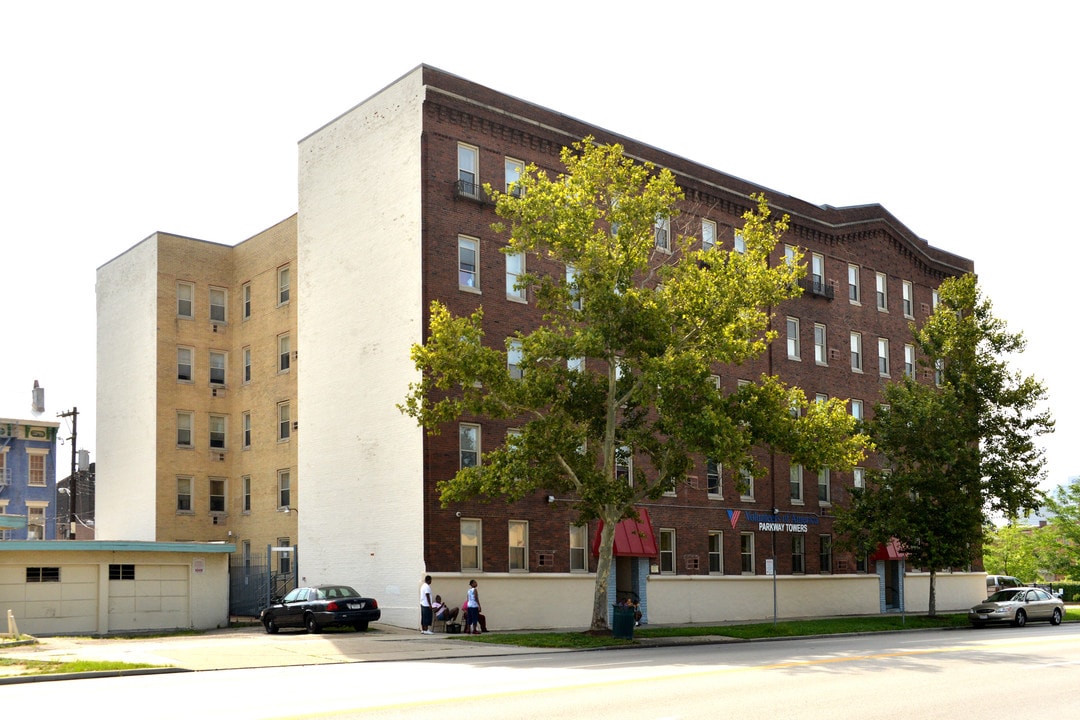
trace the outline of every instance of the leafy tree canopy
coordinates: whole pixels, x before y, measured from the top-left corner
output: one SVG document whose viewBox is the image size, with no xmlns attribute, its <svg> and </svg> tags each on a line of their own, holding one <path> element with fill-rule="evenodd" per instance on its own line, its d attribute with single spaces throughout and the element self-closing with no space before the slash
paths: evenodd
<svg viewBox="0 0 1080 720">
<path fill-rule="evenodd" d="M 946 279 L 939 288 L 939 305 L 921 328 L 911 327 L 925 377 L 934 379 L 933 384 L 908 377 L 887 385 L 868 428 L 882 459 L 882 468 L 869 473 L 866 489 L 855 489 L 851 506 L 839 512 L 838 531 L 847 535 L 847 545 L 867 548 L 896 537 L 913 565 L 931 569 L 966 566 L 980 556 L 985 526 L 991 513 L 999 512 L 1011 517 L 1038 506 L 1043 498 L 1037 486 L 1044 473 L 1045 459 L 1036 439 L 1054 428 L 1052 419 L 1044 408 L 1045 390 L 1039 382 L 1009 369 L 1007 356 L 1023 351 L 1023 336 L 1007 332 L 1004 322 L 993 316 L 990 302 L 981 295 L 974 275 Z M 934 584 L 932 576 L 930 606 L 934 613 Z"/>
</svg>

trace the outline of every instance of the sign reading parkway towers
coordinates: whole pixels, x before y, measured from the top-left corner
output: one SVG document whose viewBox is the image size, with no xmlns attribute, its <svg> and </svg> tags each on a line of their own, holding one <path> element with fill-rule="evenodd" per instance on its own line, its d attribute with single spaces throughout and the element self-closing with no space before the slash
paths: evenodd
<svg viewBox="0 0 1080 720">
<path fill-rule="evenodd" d="M 748 523 L 757 523 L 757 530 L 761 532 L 781 532 L 806 533 L 809 525 L 819 524 L 820 520 L 816 515 L 799 515 L 791 513 L 780 513 L 772 514 L 753 511 L 727 510 L 728 515 L 732 528 L 736 530 L 740 519 L 744 516 Z"/>
</svg>

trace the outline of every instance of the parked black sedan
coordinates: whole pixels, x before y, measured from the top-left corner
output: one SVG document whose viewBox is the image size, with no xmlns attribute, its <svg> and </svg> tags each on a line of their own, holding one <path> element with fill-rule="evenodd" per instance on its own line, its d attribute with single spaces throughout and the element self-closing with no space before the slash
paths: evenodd
<svg viewBox="0 0 1080 720">
<path fill-rule="evenodd" d="M 313 634 L 328 626 L 351 626 L 358 631 L 366 630 L 369 623 L 380 619 L 381 613 L 376 599 L 362 596 L 351 587 L 343 585 L 318 585 L 320 586 L 296 588 L 270 606 L 261 611 L 260 619 L 267 633 L 276 633 L 282 627 L 302 627 Z"/>
</svg>

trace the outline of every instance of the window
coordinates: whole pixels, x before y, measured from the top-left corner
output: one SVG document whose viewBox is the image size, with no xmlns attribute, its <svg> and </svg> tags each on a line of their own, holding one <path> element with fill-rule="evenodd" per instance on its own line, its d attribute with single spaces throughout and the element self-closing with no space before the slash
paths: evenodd
<svg viewBox="0 0 1080 720">
<path fill-rule="evenodd" d="M 40 505 L 32 505 L 27 501 L 26 513 L 27 511 L 27 540 L 45 540 L 46 519 L 45 514 L 47 503 Z"/>
<path fill-rule="evenodd" d="M 281 574 L 290 574 L 292 571 L 292 565 L 291 561 L 292 553 L 288 551 L 282 551 L 278 553 L 278 572 Z M 283 548 L 291 548 L 291 540 L 287 537 L 279 537 L 277 540 L 277 546 Z M 288 601 L 287 595 L 285 600 Z M 291 592 L 298 592 L 296 590 Z"/>
<path fill-rule="evenodd" d="M 291 271 L 289 266 L 284 266 L 278 269 L 277 277 L 278 287 L 278 305 L 284 305 L 290 301 Z"/>
<path fill-rule="evenodd" d="M 740 479 L 740 499 L 743 501 L 754 501 L 754 476 L 747 468 L 741 468 L 739 473 Z"/>
<path fill-rule="evenodd" d="M 285 372 L 290 369 L 291 349 L 291 340 L 290 335 L 286 334 L 278 337 L 278 372 Z"/>
<path fill-rule="evenodd" d="M 506 273 L 506 290 L 507 298 L 516 301 L 526 301 L 526 288 L 522 286 L 518 286 L 521 276 L 525 273 L 525 255 L 522 253 L 511 253 L 505 255 Z"/>
<path fill-rule="evenodd" d="M 670 224 L 670 218 L 664 217 L 657 217 L 654 224 L 655 246 L 660 249 L 666 251 L 671 251 Z"/>
<path fill-rule="evenodd" d="M 787 353 L 789 359 L 797 360 L 800 359 L 800 352 L 799 333 L 800 323 L 798 318 L 787 317 Z"/>
<path fill-rule="evenodd" d="M 852 332 L 850 336 L 851 370 L 858 372 L 862 372 L 863 367 L 862 360 L 862 337 L 860 333 Z"/>
<path fill-rule="evenodd" d="M 723 533 L 718 531 L 709 531 L 708 540 L 709 574 L 723 574 Z"/>
<path fill-rule="evenodd" d="M 659 546 L 660 570 L 661 574 L 673 574 L 676 572 L 675 563 L 676 552 L 675 541 L 675 529 L 665 528 L 659 529 Z"/>
<path fill-rule="evenodd" d="M 864 405 L 862 400 L 856 399 L 850 399 L 850 413 L 852 417 L 861 422 L 864 418 Z"/>
<path fill-rule="evenodd" d="M 859 285 L 860 269 L 858 265 L 848 264 L 849 303 L 858 304 L 861 302 L 860 288 Z"/>
<path fill-rule="evenodd" d="M 179 282 L 177 285 L 177 317 L 188 319 L 193 319 L 194 285 L 186 282 Z"/>
<path fill-rule="evenodd" d="M 245 347 L 242 351 L 243 375 L 243 383 L 246 384 L 250 383 L 252 375 L 252 360 L 250 347 Z"/>
<path fill-rule="evenodd" d="M 615 467 L 616 480 L 627 484 L 633 486 L 633 456 L 628 446 L 621 446 L 615 449 L 615 459 L 614 463 Z"/>
<path fill-rule="evenodd" d="M 464 236 L 458 236 L 459 288 L 466 288 L 479 291 L 478 270 L 478 259 L 479 243 L 477 239 Z"/>
<path fill-rule="evenodd" d="M 585 358 L 581 357 L 572 357 L 567 359 L 567 369 L 573 372 L 584 372 L 585 368 Z"/>
<path fill-rule="evenodd" d="M 508 526 L 509 548 L 509 571 L 528 571 L 528 522 L 511 520 Z"/>
<path fill-rule="evenodd" d="M 944 359 L 939 358 L 934 361 L 934 375 L 935 385 L 940 386 L 944 380 Z"/>
<path fill-rule="evenodd" d="M 507 356 L 507 366 L 510 377 L 514 379 L 521 379 L 524 375 L 524 371 L 522 366 L 523 356 L 522 344 L 520 340 L 514 339 L 508 341 Z"/>
<path fill-rule="evenodd" d="M 224 513 L 226 510 L 226 480 L 223 478 L 208 478 L 209 509 L 211 513 Z"/>
<path fill-rule="evenodd" d="M 28 472 L 28 485 L 44 487 L 47 484 L 46 479 L 46 460 L 47 450 L 41 451 L 35 449 L 27 448 Z"/>
<path fill-rule="evenodd" d="M 880 376 L 890 376 L 889 357 L 889 340 L 886 338 L 878 338 L 878 366 Z"/>
<path fill-rule="evenodd" d="M 226 290 L 219 288 L 209 288 L 210 320 L 213 322 L 225 323 L 227 314 L 226 300 L 227 296 Z"/>
<path fill-rule="evenodd" d="M 814 327 L 815 361 L 817 365 L 827 365 L 827 338 L 826 325 L 817 323 Z"/>
<path fill-rule="evenodd" d="M 242 447 L 245 449 L 250 448 L 251 444 L 251 436 L 252 432 L 251 421 L 251 414 L 249 410 L 242 413 Z"/>
<path fill-rule="evenodd" d="M 828 395 L 825 393 L 815 393 L 815 403 L 821 404 L 828 402 Z"/>
<path fill-rule="evenodd" d="M 877 309 L 881 311 L 888 311 L 887 298 L 887 278 L 885 273 L 878 272 L 876 275 L 876 287 Z"/>
<path fill-rule="evenodd" d="M 520 197 L 522 192 L 520 185 L 516 185 L 521 178 L 524 165 L 522 161 L 507 157 L 504 160 L 504 170 L 505 192 L 515 196 Z"/>
<path fill-rule="evenodd" d="M 823 254 L 813 253 L 811 259 L 811 269 L 812 291 L 817 294 L 825 294 L 825 266 Z"/>
<path fill-rule="evenodd" d="M 460 536 L 461 570 L 480 570 L 482 554 L 482 528 L 481 521 L 477 519 L 461 519 L 460 524 Z"/>
<path fill-rule="evenodd" d="M 707 492 L 709 496 L 718 497 L 722 496 L 722 465 L 709 458 L 706 463 Z"/>
<path fill-rule="evenodd" d="M 756 575 L 755 548 L 754 533 L 745 532 L 740 534 L 741 573 L 745 575 Z"/>
<path fill-rule="evenodd" d="M 856 488 L 865 488 L 865 469 L 861 467 L 855 467 L 853 470 L 853 486 Z"/>
<path fill-rule="evenodd" d="M 571 525 L 569 532 L 569 550 L 570 572 L 588 572 L 586 549 L 587 545 L 587 525 Z"/>
<path fill-rule="evenodd" d="M 831 473 L 829 468 L 822 468 L 818 473 L 818 500 L 820 505 L 830 505 L 832 500 L 831 495 Z"/>
<path fill-rule="evenodd" d="M 907 377 L 914 378 L 916 369 L 915 356 L 915 347 L 911 344 L 905 344 L 904 349 L 904 372 Z"/>
<path fill-rule="evenodd" d="M 463 195 L 474 197 L 479 197 L 478 158 L 478 148 L 458 143 L 458 192 Z"/>
<path fill-rule="evenodd" d="M 932 310 L 936 310 L 938 306 L 939 302 L 939 295 L 938 290 L 932 290 Z"/>
<path fill-rule="evenodd" d="M 913 286 L 911 281 L 902 281 L 902 295 L 903 312 L 906 318 L 913 318 Z"/>
<path fill-rule="evenodd" d="M 580 294 L 580 290 L 577 285 L 577 279 L 578 275 L 576 267 L 572 265 L 566 265 L 565 281 L 568 293 L 571 299 L 570 304 L 572 309 L 580 311 L 582 308 L 582 302 Z"/>
<path fill-rule="evenodd" d="M 109 564 L 109 581 L 136 580 L 135 571 L 135 564 Z"/>
<path fill-rule="evenodd" d="M 242 319 L 245 320 L 249 319 L 251 315 L 251 283 L 245 283 L 242 287 Z"/>
<path fill-rule="evenodd" d="M 25 577 L 27 583 L 60 582 L 60 567 L 27 567 Z"/>
<path fill-rule="evenodd" d="M 459 462 L 460 468 L 473 467 L 479 465 L 480 453 L 480 425 L 468 424 L 463 423 L 459 427 Z"/>
<path fill-rule="evenodd" d="M 790 498 L 793 504 L 802 504 L 803 500 L 803 469 L 801 465 L 793 463 L 789 469 Z"/>
<path fill-rule="evenodd" d="M 832 573 L 832 535 L 821 535 L 819 539 L 820 543 L 819 550 L 819 572 L 824 573 Z"/>
<path fill-rule="evenodd" d="M 177 380 L 181 382 L 193 382 L 193 349 L 188 347 L 177 347 Z"/>
<path fill-rule="evenodd" d="M 193 446 L 193 413 L 188 411 L 177 411 L 177 435 L 176 442 L 177 446 L 182 447 L 189 448 Z"/>
<path fill-rule="evenodd" d="M 10 469 L 7 464 L 7 447 L 0 447 L 0 486 L 5 486 L 10 484 L 11 480 L 11 474 Z M 0 514 L 4 514 L 4 510 L 0 507 Z"/>
<path fill-rule="evenodd" d="M 291 471 L 288 469 L 281 469 L 277 471 L 278 495 L 278 508 L 289 508 L 291 505 Z"/>
<path fill-rule="evenodd" d="M 250 514 L 252 503 L 251 501 L 252 497 L 251 477 L 246 475 L 241 477 L 242 485 L 242 512 L 245 514 Z"/>
<path fill-rule="evenodd" d="M 791 535 L 792 574 L 805 574 L 805 535 L 799 534 Z"/>
<path fill-rule="evenodd" d="M 226 417 L 221 415 L 209 415 L 209 447 L 212 449 L 226 449 Z"/>
<path fill-rule="evenodd" d="M 209 355 L 209 382 L 214 385 L 224 385 L 226 381 L 226 352 L 210 350 Z"/>
<path fill-rule="evenodd" d="M 791 245 L 784 245 L 784 261 L 787 266 L 794 267 L 797 262 L 798 252 L 796 247 Z"/>
<path fill-rule="evenodd" d="M 277 404 L 278 428 L 278 441 L 285 441 L 289 439 L 291 435 L 291 414 L 289 402 L 283 402 Z"/>
<path fill-rule="evenodd" d="M 734 236 L 734 247 L 735 251 L 741 254 L 745 254 L 747 250 L 745 239 L 741 232 L 736 232 Z"/>
<path fill-rule="evenodd" d="M 717 230 L 717 225 L 713 220 L 702 219 L 702 250 L 706 251 L 714 249 L 716 244 Z"/>
<path fill-rule="evenodd" d="M 192 478 L 188 477 L 177 477 L 177 512 L 186 513 L 192 512 Z"/>
</svg>

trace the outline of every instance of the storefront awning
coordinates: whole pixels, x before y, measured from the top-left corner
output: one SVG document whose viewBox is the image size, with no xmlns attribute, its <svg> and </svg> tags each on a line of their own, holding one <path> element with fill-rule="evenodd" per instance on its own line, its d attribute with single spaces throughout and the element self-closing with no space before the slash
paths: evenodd
<svg viewBox="0 0 1080 720">
<path fill-rule="evenodd" d="M 870 558 L 871 561 L 879 561 L 902 560 L 906 559 L 906 554 L 901 550 L 899 541 L 894 538 L 884 544 L 879 546 L 877 550 Z"/>
<path fill-rule="evenodd" d="M 658 556 L 657 545 L 647 510 L 643 508 L 637 508 L 639 518 L 636 522 L 633 518 L 624 519 L 616 525 L 613 552 L 614 556 L 654 558 Z M 600 535 L 603 525 L 602 520 L 594 537 L 592 550 L 595 557 L 599 554 Z"/>
</svg>

